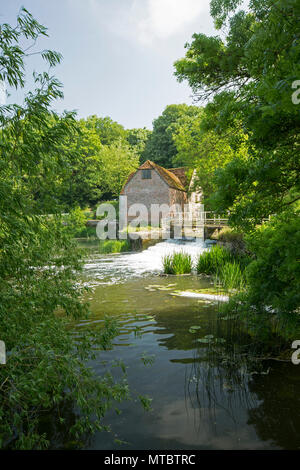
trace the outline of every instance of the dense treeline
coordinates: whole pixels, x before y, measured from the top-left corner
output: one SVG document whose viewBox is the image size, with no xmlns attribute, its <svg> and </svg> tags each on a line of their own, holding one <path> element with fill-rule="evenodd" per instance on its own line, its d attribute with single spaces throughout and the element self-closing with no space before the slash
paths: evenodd
<svg viewBox="0 0 300 470">
<path fill-rule="evenodd" d="M 52 184 L 48 187 L 37 185 L 35 196 L 38 209 L 42 212 L 51 211 L 51 204 L 59 204 L 63 211 L 67 211 L 77 206 L 83 209 L 96 206 L 101 200 L 109 200 L 118 198 L 121 189 L 129 174 L 133 171 L 142 163 L 148 159 L 152 160 L 161 165 L 169 168 L 188 163 L 178 152 L 175 136 L 185 123 L 200 117 L 202 110 L 195 106 L 181 105 L 168 105 L 163 113 L 153 123 L 153 132 L 145 128 L 126 129 L 120 124 L 107 117 L 91 116 L 85 119 L 75 120 L 71 132 L 61 140 L 60 144 L 63 173 L 52 177 Z M 49 119 L 49 128 L 54 130 L 56 124 L 53 119 Z M 40 178 L 44 177 L 41 172 Z"/>
<path fill-rule="evenodd" d="M 242 2 L 238 0 L 211 0 L 211 14 L 221 35 L 211 37 L 201 34 L 194 34 L 191 43 L 186 45 L 186 56 L 175 63 L 175 74 L 180 81 L 187 80 L 193 91 L 196 99 L 209 101 L 204 110 L 201 120 L 193 121 L 180 130 L 175 138 L 180 155 L 198 168 L 199 184 L 203 184 L 205 200 L 220 214 L 227 212 L 231 226 L 243 231 L 253 259 L 247 270 L 248 280 L 247 291 L 230 305 L 229 309 L 235 308 L 253 319 L 253 326 L 261 330 L 260 320 L 271 317 L 274 321 L 268 324 L 272 329 L 276 324 L 283 334 L 292 335 L 294 325 L 299 327 L 300 235 L 299 211 L 300 207 L 300 106 L 295 89 L 299 88 L 300 68 L 300 40 L 299 33 L 300 5 L 298 0 L 262 0 L 250 1 L 245 10 L 239 8 Z M 270 217 L 272 222 L 261 225 L 262 219 Z"/>
<path fill-rule="evenodd" d="M 46 72 L 35 76 L 35 90 L 27 93 L 23 105 L 12 104 L 0 106 L 0 309 L 0 339 L 6 343 L 7 363 L 0 365 L 0 448 L 35 449 L 49 447 L 51 439 L 49 432 L 53 424 L 53 435 L 63 432 L 68 440 L 79 443 L 79 439 L 88 432 L 102 428 L 102 418 L 112 403 L 128 396 L 128 388 L 125 380 L 115 383 L 110 373 L 98 378 L 86 364 L 93 356 L 93 348 L 103 349 L 108 347 L 118 330 L 114 322 L 107 322 L 105 326 L 92 332 L 87 330 L 82 341 L 78 341 L 70 329 L 70 322 L 88 315 L 88 307 L 81 299 L 85 289 L 77 280 L 82 264 L 81 256 L 72 238 L 72 227 L 63 225 L 60 213 L 60 202 L 56 197 L 56 189 L 69 173 L 69 167 L 73 165 L 74 155 L 65 143 L 74 142 L 74 135 L 78 135 L 78 123 L 72 113 L 58 114 L 52 110 L 52 103 L 62 96 L 61 84 Z M 26 78 L 26 60 L 28 47 L 47 34 L 47 29 L 38 22 L 23 8 L 14 27 L 7 24 L 0 25 L 0 79 L 16 89 L 23 90 Z M 54 67 L 60 60 L 60 55 L 52 51 L 41 51 L 47 66 Z M 61 410 L 67 407 L 71 410 L 70 421 L 66 423 Z M 42 210 L 51 211 L 52 217 L 43 217 L 35 214 Z M 46 432 L 40 422 L 47 420 L 52 423 Z M 84 139 L 84 133 L 77 139 Z"/>
</svg>

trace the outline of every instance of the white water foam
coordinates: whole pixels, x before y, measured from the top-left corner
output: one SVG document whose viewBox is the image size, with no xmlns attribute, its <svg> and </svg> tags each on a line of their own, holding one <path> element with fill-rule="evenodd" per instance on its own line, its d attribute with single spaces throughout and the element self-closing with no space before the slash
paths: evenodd
<svg viewBox="0 0 300 470">
<path fill-rule="evenodd" d="M 200 239 L 192 240 L 169 240 L 158 243 L 141 252 L 135 253 L 129 253 L 110 255 L 95 255 L 89 259 L 85 266 L 85 271 L 87 275 L 105 282 L 117 282 L 133 277 L 142 276 L 149 273 L 161 273 L 163 269 L 162 260 L 164 256 L 176 252 L 184 252 L 190 254 L 194 262 L 200 253 L 208 249 L 204 241 Z"/>
</svg>

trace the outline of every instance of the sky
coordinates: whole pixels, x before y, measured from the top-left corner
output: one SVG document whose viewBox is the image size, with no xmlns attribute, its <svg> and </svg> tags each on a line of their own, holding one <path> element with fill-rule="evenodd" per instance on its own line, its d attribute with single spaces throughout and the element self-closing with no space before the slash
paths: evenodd
<svg viewBox="0 0 300 470">
<path fill-rule="evenodd" d="M 186 83 L 178 83 L 174 75 L 173 62 L 185 55 L 184 44 L 191 41 L 193 32 L 216 35 L 209 12 L 209 0 L 7 0 L 0 0 L 0 22 L 15 24 L 17 14 L 22 4 L 41 23 L 48 27 L 49 38 L 41 40 L 37 45 L 36 49 L 55 49 L 63 54 L 63 62 L 52 71 L 64 86 L 64 99 L 56 103 L 55 107 L 60 113 L 64 110 L 77 110 L 78 116 L 84 118 L 90 115 L 109 116 L 120 123 L 126 128 L 143 127 L 152 128 L 152 120 L 159 116 L 168 104 L 181 103 L 193 104 L 191 91 Z M 28 70 L 45 71 L 37 56 L 33 56 L 27 59 Z M 0 89 L 0 100 L 4 96 Z"/>
</svg>

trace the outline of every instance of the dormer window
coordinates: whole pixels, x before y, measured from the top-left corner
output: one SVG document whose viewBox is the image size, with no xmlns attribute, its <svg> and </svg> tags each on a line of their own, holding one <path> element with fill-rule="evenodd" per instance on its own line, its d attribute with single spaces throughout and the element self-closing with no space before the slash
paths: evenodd
<svg viewBox="0 0 300 470">
<path fill-rule="evenodd" d="M 143 169 L 142 172 L 142 179 L 151 179 L 151 170 L 149 169 Z"/>
</svg>

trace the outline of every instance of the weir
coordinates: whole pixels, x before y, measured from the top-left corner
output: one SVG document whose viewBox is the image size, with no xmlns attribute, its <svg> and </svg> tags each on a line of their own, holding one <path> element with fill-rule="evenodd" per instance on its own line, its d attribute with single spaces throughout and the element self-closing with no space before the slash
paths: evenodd
<svg viewBox="0 0 300 470">
<path fill-rule="evenodd" d="M 190 254 L 193 260 L 196 260 L 200 253 L 210 248 L 203 239 L 197 238 L 192 239 L 169 239 L 159 242 L 140 252 L 108 255 L 94 255 L 85 265 L 85 270 L 87 274 L 92 276 L 97 279 L 102 279 L 106 281 L 115 282 L 122 280 L 139 277 L 151 273 L 162 273 L 163 267 L 162 262 L 163 256 L 177 252 L 184 252 Z"/>
</svg>

